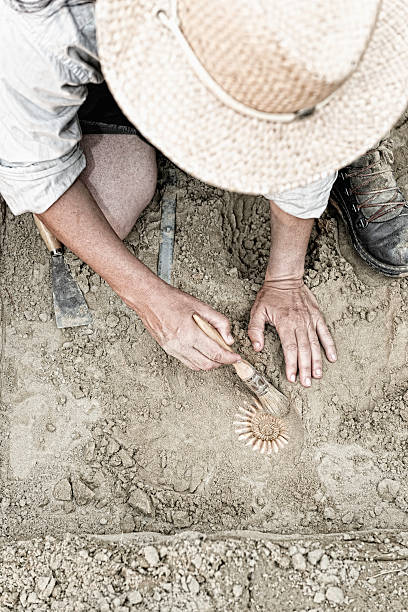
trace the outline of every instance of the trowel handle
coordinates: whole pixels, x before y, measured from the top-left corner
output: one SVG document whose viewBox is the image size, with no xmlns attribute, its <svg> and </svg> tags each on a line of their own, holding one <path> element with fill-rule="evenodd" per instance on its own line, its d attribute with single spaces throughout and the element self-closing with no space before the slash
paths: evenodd
<svg viewBox="0 0 408 612">
<path fill-rule="evenodd" d="M 210 323 L 203 319 L 197 314 L 193 314 L 193 318 L 195 322 L 198 326 L 208 337 L 216 342 L 220 346 L 226 350 L 230 352 L 234 352 L 232 348 L 227 344 L 219 333 Z"/>
<path fill-rule="evenodd" d="M 44 242 L 46 246 L 51 253 L 60 249 L 62 249 L 62 245 L 54 235 L 53 235 L 36 214 L 33 214 L 34 219 L 35 223 Z"/>
</svg>

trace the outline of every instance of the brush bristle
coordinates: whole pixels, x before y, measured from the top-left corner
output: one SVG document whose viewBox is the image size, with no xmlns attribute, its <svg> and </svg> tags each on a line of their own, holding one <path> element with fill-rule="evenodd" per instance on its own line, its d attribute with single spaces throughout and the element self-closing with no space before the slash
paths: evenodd
<svg viewBox="0 0 408 612">
<path fill-rule="evenodd" d="M 289 406 L 289 402 L 288 398 L 281 393 L 271 385 L 266 394 L 262 395 L 258 399 L 262 406 L 268 411 L 277 416 L 285 416 L 288 411 Z"/>
</svg>

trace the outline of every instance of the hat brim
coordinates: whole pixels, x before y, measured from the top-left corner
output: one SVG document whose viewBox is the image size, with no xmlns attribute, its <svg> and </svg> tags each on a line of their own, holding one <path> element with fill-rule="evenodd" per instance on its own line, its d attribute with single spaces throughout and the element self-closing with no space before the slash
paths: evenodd
<svg viewBox="0 0 408 612">
<path fill-rule="evenodd" d="M 377 143 L 391 128 L 406 108 L 408 101 L 408 3 L 403 0 L 384 0 L 369 44 L 356 70 L 335 93 L 327 104 L 308 117 L 286 124 L 245 116 L 225 106 L 200 81 L 171 31 L 163 25 L 157 15 L 159 9 L 170 12 L 170 0 L 135 2 L 131 0 L 97 0 L 96 17 L 98 47 L 103 73 L 112 92 L 123 112 L 148 140 L 182 169 L 205 182 L 228 190 L 254 194 L 276 193 L 306 185 L 348 164 Z"/>
</svg>

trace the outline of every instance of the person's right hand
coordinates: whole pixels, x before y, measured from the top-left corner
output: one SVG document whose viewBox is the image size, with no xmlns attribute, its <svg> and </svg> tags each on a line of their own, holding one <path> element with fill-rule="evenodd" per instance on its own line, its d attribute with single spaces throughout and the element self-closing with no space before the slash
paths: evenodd
<svg viewBox="0 0 408 612">
<path fill-rule="evenodd" d="M 181 291 L 163 283 L 150 294 L 149 303 L 137 312 L 147 329 L 167 354 L 174 356 L 191 369 L 196 370 L 209 370 L 220 367 L 221 365 L 234 363 L 241 360 L 239 355 L 227 351 L 205 335 L 191 317 L 196 313 L 216 328 L 228 345 L 233 344 L 234 340 L 231 334 L 230 324 L 227 318 L 203 302 Z M 129 306 L 133 306 L 126 300 Z"/>
</svg>

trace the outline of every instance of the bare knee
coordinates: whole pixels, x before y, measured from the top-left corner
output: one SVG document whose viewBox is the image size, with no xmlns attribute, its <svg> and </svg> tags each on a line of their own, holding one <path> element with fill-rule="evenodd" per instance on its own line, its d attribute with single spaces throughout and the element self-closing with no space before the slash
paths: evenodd
<svg viewBox="0 0 408 612">
<path fill-rule="evenodd" d="M 112 228 L 122 240 L 129 234 L 140 214 L 150 202 L 156 190 L 157 174 L 156 153 L 154 148 L 135 135 L 86 135 L 83 140 L 83 147 L 87 161 L 87 167 L 82 174 L 83 179 Z"/>
<path fill-rule="evenodd" d="M 145 166 L 143 175 L 138 175 L 135 179 L 135 183 L 133 187 L 123 200 L 122 205 L 127 214 L 123 214 L 112 220 L 113 228 L 117 234 L 122 240 L 128 236 L 140 215 L 150 203 L 156 191 L 157 183 L 157 167 L 155 155 L 150 163 Z"/>
</svg>

